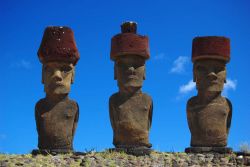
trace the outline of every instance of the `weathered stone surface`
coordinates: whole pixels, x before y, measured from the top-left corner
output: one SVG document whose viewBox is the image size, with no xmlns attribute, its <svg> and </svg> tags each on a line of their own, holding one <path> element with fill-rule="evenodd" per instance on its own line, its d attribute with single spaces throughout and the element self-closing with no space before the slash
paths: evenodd
<svg viewBox="0 0 250 167">
<path fill-rule="evenodd" d="M 43 64 L 47 62 L 56 61 L 61 60 L 59 61 L 64 61 L 73 63 L 75 65 L 79 59 L 80 57 L 76 44 L 73 31 L 68 27 L 62 26 L 64 27 L 58 26 L 50 26 L 45 29 L 42 41 L 40 47 L 38 51 L 38 55 L 39 59 Z"/>
<path fill-rule="evenodd" d="M 113 129 L 114 134 L 114 138 L 113 143 L 116 147 L 120 148 L 133 147 L 141 147 L 139 146 L 151 147 L 151 144 L 149 142 L 148 137 L 152 119 L 152 102 L 151 98 L 147 95 L 139 92 L 130 97 L 124 97 L 118 93 L 111 96 L 110 101 L 110 118 Z"/>
<path fill-rule="evenodd" d="M 192 61 L 195 62 L 196 60 L 207 59 L 213 59 L 222 60 L 228 62 L 230 59 L 230 39 L 225 37 L 219 36 L 205 36 L 203 37 L 197 37 L 193 39 L 192 50 Z"/>
<path fill-rule="evenodd" d="M 116 148 L 125 148 L 125 152 L 129 148 L 133 148 L 140 147 L 151 148 L 151 145 L 148 138 L 152 120 L 153 104 L 151 97 L 146 94 L 141 92 L 141 88 L 145 77 L 145 60 L 149 57 L 149 53 L 145 58 L 145 54 L 140 52 L 140 48 L 132 48 L 135 50 L 134 54 L 130 53 L 129 49 L 127 53 L 123 47 L 118 47 L 116 51 L 111 51 L 111 58 L 113 57 L 115 61 L 115 79 L 117 79 L 119 91 L 111 96 L 109 100 L 109 109 L 110 119 L 113 130 L 114 137 L 113 138 L 113 143 Z M 119 34 L 122 36 L 125 35 L 134 34 L 136 24 L 129 23 L 129 24 L 124 23 L 124 28 L 127 32 Z M 132 41 L 127 41 L 118 44 L 121 45 L 126 45 L 127 47 L 127 42 L 134 42 Z M 112 45 L 118 45 L 115 41 Z M 140 36 L 135 36 L 136 38 L 140 38 Z M 119 54 L 122 52 L 127 54 Z M 148 49 L 148 47 L 143 49 Z M 131 31 L 128 29 L 131 28 Z"/>
<path fill-rule="evenodd" d="M 130 154 L 136 156 L 141 156 L 148 155 L 153 151 L 149 148 L 145 147 L 136 147 L 128 148 L 130 147 L 125 148 L 127 147 L 123 147 L 121 148 L 117 148 L 109 149 L 110 152 L 124 152 L 128 154 Z"/>
<path fill-rule="evenodd" d="M 121 56 L 130 55 L 139 55 L 139 56 L 144 58 L 145 59 L 149 59 L 150 55 L 149 48 L 149 40 L 147 36 L 144 36 L 137 34 L 136 35 L 137 25 L 135 22 L 126 22 L 121 25 L 121 27 L 122 33 L 116 35 L 112 38 L 111 43 L 111 47 L 110 58 L 115 61 L 115 60 Z"/>
<path fill-rule="evenodd" d="M 72 145 L 73 137 L 75 132 L 78 119 L 78 107 L 76 102 L 70 100 L 66 97 L 65 99 L 62 99 L 54 104 L 51 105 L 51 101 L 45 98 L 39 101 L 36 106 L 36 115 L 37 129 L 39 134 L 38 141 L 38 147 L 43 150 L 50 150 L 54 152 L 67 152 L 73 149 Z"/>
<path fill-rule="evenodd" d="M 83 156 L 79 155 L 69 154 L 51 155 L 49 154 L 45 156 L 41 155 L 33 156 L 31 154 L 21 155 L 12 155 L 0 154 L 0 167 L 18 166 L 15 164 L 19 164 L 25 166 L 86 166 L 84 167 L 97 166 L 108 167 L 113 166 L 124 167 L 131 166 L 146 167 L 150 166 L 159 167 L 174 166 L 178 167 L 187 166 L 198 167 L 202 166 L 206 167 L 221 166 L 230 166 L 234 167 L 239 166 L 245 166 L 250 165 L 245 162 L 245 160 L 250 158 L 249 156 L 243 156 L 237 162 L 236 159 L 239 159 L 235 154 L 198 154 L 172 153 L 156 152 L 152 152 L 149 157 L 148 155 L 142 156 L 135 156 L 126 154 L 123 152 L 94 152 L 88 153 Z M 213 157 L 211 161 L 204 161 L 204 159 L 200 159 L 200 157 L 204 158 Z M 79 158 L 71 158 L 76 156 Z"/>
<path fill-rule="evenodd" d="M 193 97 L 187 101 L 187 115 L 188 123 L 191 134 L 191 148 L 186 149 L 186 151 L 199 152 L 208 152 L 212 151 L 219 152 L 230 152 L 229 148 L 222 149 L 227 145 L 227 138 L 231 124 L 232 110 L 232 106 L 230 101 L 226 98 L 221 96 L 224 84 L 226 81 L 226 64 L 230 59 L 229 54 L 230 52 L 229 39 L 222 37 L 196 37 L 193 42 L 193 52 L 192 59 L 194 62 L 193 72 L 194 76 L 194 80 L 198 91 L 198 95 Z M 220 46 L 211 47 L 217 44 Z M 205 46 L 206 43 L 207 49 Z"/>
<path fill-rule="evenodd" d="M 202 153 L 209 152 L 215 152 L 225 154 L 232 153 L 232 148 L 224 147 L 188 147 L 190 148 L 186 148 L 185 151 L 187 153 L 199 153 L 204 152 Z"/>
<path fill-rule="evenodd" d="M 35 116 L 38 135 L 38 146 L 39 150 L 33 150 L 32 154 L 48 154 L 67 153 L 73 151 L 73 140 L 79 116 L 79 109 L 78 104 L 74 101 L 69 99 L 68 95 L 70 91 L 70 87 L 74 80 L 75 69 L 74 66 L 77 62 L 79 58 L 79 54 L 74 41 L 73 32 L 69 27 L 48 27 L 45 31 L 41 45 L 38 52 L 39 59 L 43 63 L 42 82 L 44 85 L 44 90 L 46 93 L 46 97 L 38 101 L 35 108 Z"/>
</svg>

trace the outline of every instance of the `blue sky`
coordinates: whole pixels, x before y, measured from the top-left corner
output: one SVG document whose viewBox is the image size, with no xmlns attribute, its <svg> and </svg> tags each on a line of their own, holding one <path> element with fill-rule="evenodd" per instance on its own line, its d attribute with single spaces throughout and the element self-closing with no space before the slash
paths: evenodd
<svg viewBox="0 0 250 167">
<path fill-rule="evenodd" d="M 223 93 L 230 99 L 233 105 L 233 115 L 230 133 L 227 145 L 238 151 L 241 142 L 250 142 L 250 128 L 249 124 L 250 114 L 250 90 L 249 86 L 250 56 L 250 2 L 246 0 L 208 0 L 200 1 L 196 0 L 184 1 L 179 0 L 173 1 L 159 0 L 151 1 L 147 0 L 141 1 L 118 1 L 79 0 L 73 1 L 62 0 L 58 1 L 22 1 L 2 0 L 0 4 L 0 18 L 2 23 L 0 27 L 1 36 L 0 41 L 0 51 L 1 55 L 0 68 L 3 73 L 0 80 L 1 93 L 0 98 L 0 152 L 9 153 L 27 153 L 37 147 L 37 135 L 34 114 L 34 107 L 37 101 L 45 96 L 41 79 L 42 66 L 36 54 L 40 44 L 45 27 L 50 25 L 69 26 L 74 30 L 76 41 L 81 57 L 76 67 L 76 77 L 69 96 L 78 102 L 80 109 L 80 116 L 74 142 L 74 150 L 83 151 L 93 149 L 100 151 L 112 147 L 112 132 L 108 112 L 108 98 L 119 89 L 113 75 L 113 62 L 109 59 L 111 37 L 120 32 L 120 23 L 129 20 L 136 21 L 138 25 L 138 33 L 149 36 L 151 57 L 146 63 L 146 79 L 142 90 L 152 96 L 154 102 L 153 121 L 150 133 L 150 140 L 154 149 L 161 151 L 183 151 L 190 144 L 190 134 L 187 123 L 185 110 L 187 100 L 196 94 L 195 85 L 191 82 L 192 78 L 191 47 L 193 38 L 197 36 L 217 35 L 229 37 L 231 41 L 231 60 L 227 67 L 227 84 Z"/>
</svg>

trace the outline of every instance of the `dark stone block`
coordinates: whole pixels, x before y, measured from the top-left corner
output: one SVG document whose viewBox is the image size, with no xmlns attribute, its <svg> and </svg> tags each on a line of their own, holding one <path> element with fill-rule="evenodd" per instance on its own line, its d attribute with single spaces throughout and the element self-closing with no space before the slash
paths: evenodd
<svg viewBox="0 0 250 167">
<path fill-rule="evenodd" d="M 109 149 L 109 152 L 124 152 L 124 153 L 136 156 L 139 156 L 150 155 L 150 154 L 152 151 L 152 149 L 145 147 L 128 147 L 126 148 L 115 148 Z"/>
<path fill-rule="evenodd" d="M 63 154 L 73 153 L 72 150 L 66 149 L 53 149 L 49 150 L 43 149 L 38 150 L 40 149 L 36 149 L 32 150 L 31 154 L 34 155 L 42 154 L 43 155 L 50 155 L 48 154 L 52 155 Z"/>
<path fill-rule="evenodd" d="M 211 152 L 223 154 L 231 154 L 233 152 L 232 149 L 233 148 L 225 147 L 189 147 L 185 149 L 185 152 L 188 153 L 207 153 Z"/>
</svg>

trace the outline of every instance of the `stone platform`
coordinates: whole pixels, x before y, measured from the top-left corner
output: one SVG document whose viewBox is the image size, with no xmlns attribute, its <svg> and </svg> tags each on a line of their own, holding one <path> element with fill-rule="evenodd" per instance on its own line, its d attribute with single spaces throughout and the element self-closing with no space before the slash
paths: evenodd
<svg viewBox="0 0 250 167">
<path fill-rule="evenodd" d="M 150 155 L 150 154 L 152 151 L 152 149 L 144 147 L 129 147 L 127 148 L 112 148 L 107 150 L 110 152 L 121 152 L 132 155 L 137 156 L 139 156 Z"/>
<path fill-rule="evenodd" d="M 73 152 L 72 150 L 64 149 L 54 149 L 50 150 L 42 149 L 36 149 L 32 150 L 31 154 L 34 155 L 43 154 L 41 155 L 46 155 L 50 154 L 53 155 L 62 154 L 66 154 L 73 153 Z"/>
<path fill-rule="evenodd" d="M 232 149 L 233 148 L 225 147 L 189 147 L 185 149 L 185 152 L 188 153 L 209 153 L 211 152 L 225 154 L 229 154 L 233 152 Z"/>
</svg>

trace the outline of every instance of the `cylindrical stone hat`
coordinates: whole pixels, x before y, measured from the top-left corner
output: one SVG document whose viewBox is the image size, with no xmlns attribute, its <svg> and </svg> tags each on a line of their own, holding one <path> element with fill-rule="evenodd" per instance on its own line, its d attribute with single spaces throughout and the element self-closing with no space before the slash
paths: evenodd
<svg viewBox="0 0 250 167">
<path fill-rule="evenodd" d="M 44 63 L 52 61 L 61 61 L 70 62 L 76 65 L 76 64 L 80 57 L 76 44 L 73 31 L 68 27 L 54 26 L 50 26 L 45 29 L 42 41 L 40 45 L 40 47 L 37 54 L 38 54 L 39 60 L 43 63 Z"/>
<path fill-rule="evenodd" d="M 144 36 L 137 34 L 136 35 L 137 25 L 135 22 L 126 22 L 121 25 L 121 29 L 122 33 L 115 35 L 111 40 L 111 46 L 110 59 L 114 61 L 121 56 L 130 55 L 137 55 L 142 57 L 146 59 L 149 59 L 150 55 L 149 50 L 149 40 L 147 36 Z"/>
<path fill-rule="evenodd" d="M 193 39 L 192 48 L 192 62 L 203 59 L 213 59 L 224 60 L 225 62 L 229 62 L 230 58 L 230 39 L 225 37 L 219 36 L 206 36 L 202 37 L 197 37 Z"/>
</svg>

